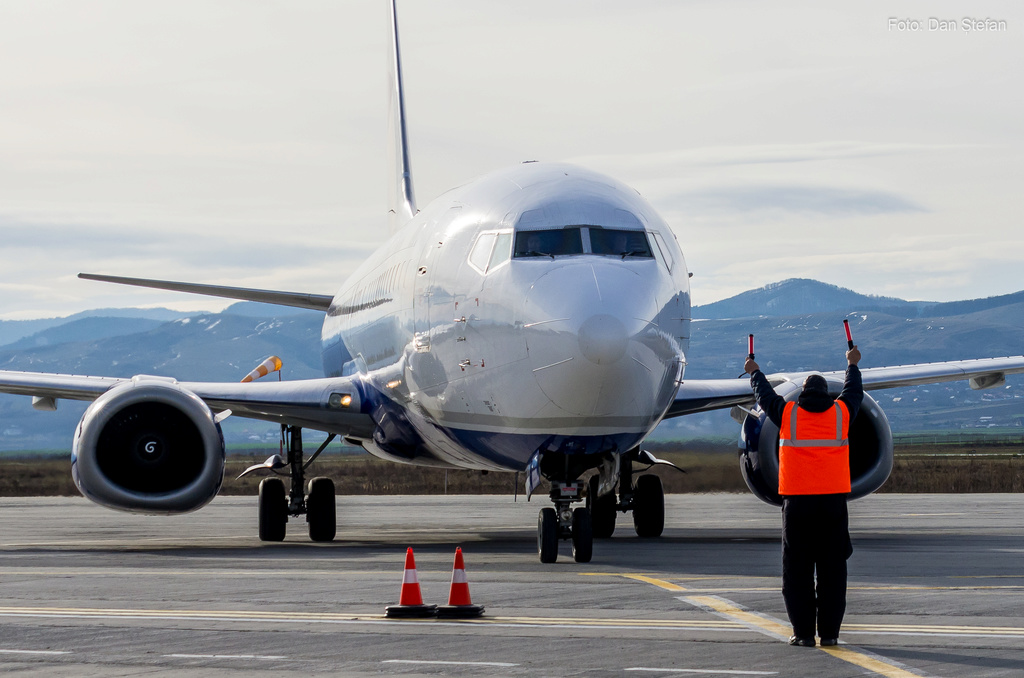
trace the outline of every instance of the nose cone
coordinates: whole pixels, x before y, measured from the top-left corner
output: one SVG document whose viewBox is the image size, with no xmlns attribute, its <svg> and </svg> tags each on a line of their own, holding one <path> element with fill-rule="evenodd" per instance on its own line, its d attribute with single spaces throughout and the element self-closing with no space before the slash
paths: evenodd
<svg viewBox="0 0 1024 678">
<path fill-rule="evenodd" d="M 588 318 L 579 326 L 578 339 L 580 353 L 591 362 L 597 365 L 610 365 L 619 361 L 625 354 L 630 339 L 625 325 L 617 316 L 606 313 L 602 313 Z"/>
<path fill-rule="evenodd" d="M 538 386 L 556 408 L 551 416 L 569 414 L 585 417 L 622 417 L 608 426 L 638 427 L 663 411 L 673 391 L 678 357 L 675 345 L 660 333 L 655 322 L 659 308 L 656 296 L 656 280 L 651 280 L 655 262 L 648 269 L 595 258 L 591 262 L 563 264 L 551 267 L 530 288 L 524 301 L 522 319 L 531 370 Z"/>
</svg>

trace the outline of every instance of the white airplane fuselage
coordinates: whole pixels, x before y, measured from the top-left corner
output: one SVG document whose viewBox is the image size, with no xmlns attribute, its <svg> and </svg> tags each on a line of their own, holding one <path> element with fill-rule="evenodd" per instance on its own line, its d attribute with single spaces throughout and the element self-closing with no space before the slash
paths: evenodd
<svg viewBox="0 0 1024 678">
<path fill-rule="evenodd" d="M 371 440 L 360 441 L 372 454 L 396 461 L 485 470 L 522 470 L 535 451 L 589 454 L 633 449 L 659 423 L 675 397 L 686 361 L 691 307 L 686 263 L 669 226 L 635 190 L 599 174 L 566 164 L 527 163 L 485 176 L 440 196 L 418 214 L 358 268 L 336 295 L 322 329 L 323 364 L 327 376 L 358 375 L 378 429 Z"/>
</svg>

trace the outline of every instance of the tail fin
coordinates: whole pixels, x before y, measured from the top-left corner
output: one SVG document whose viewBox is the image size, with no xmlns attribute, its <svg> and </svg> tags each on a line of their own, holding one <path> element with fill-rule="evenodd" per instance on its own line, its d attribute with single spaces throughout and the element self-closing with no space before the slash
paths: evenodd
<svg viewBox="0 0 1024 678">
<path fill-rule="evenodd" d="M 414 197 L 405 120 L 404 97 L 395 0 L 391 0 L 391 26 L 392 48 L 389 54 L 389 99 L 388 104 L 391 183 L 389 187 L 389 212 L 390 232 L 393 233 L 410 220 L 417 211 Z"/>
</svg>

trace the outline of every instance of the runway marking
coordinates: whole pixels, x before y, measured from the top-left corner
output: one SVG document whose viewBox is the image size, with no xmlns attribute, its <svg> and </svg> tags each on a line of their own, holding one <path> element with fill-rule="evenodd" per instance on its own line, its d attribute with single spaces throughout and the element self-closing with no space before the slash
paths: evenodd
<svg viewBox="0 0 1024 678">
<path fill-rule="evenodd" d="M 706 675 L 733 675 L 756 676 L 778 675 L 778 672 L 770 671 L 756 671 L 736 670 L 714 669 L 689 669 L 667 668 L 632 667 L 623 669 L 626 671 L 660 672 L 673 673 L 688 673 Z"/>
<path fill-rule="evenodd" d="M 766 635 L 786 640 L 790 632 L 789 626 L 768 616 L 742 609 L 735 602 L 715 596 L 698 596 L 688 597 L 680 596 L 679 600 L 710 610 L 727 618 L 734 618 L 747 625 L 753 630 L 759 630 Z M 855 649 L 849 646 L 823 647 L 817 646 L 818 649 L 836 658 L 874 672 L 887 678 L 919 678 L 922 674 L 912 671 L 900 664 L 861 649 Z"/>
<path fill-rule="evenodd" d="M 688 589 L 671 583 L 664 580 L 638 574 L 621 574 L 620 576 L 642 582 L 651 584 L 658 587 L 669 591 L 678 592 L 688 591 Z"/>
<path fill-rule="evenodd" d="M 888 585 L 884 586 L 849 586 L 847 591 L 982 591 L 1017 591 L 1024 590 L 1024 585 L 961 586 L 933 586 L 911 585 Z M 767 587 L 730 587 L 690 589 L 681 589 L 693 593 L 722 593 L 780 591 L 780 586 L 771 586 Z"/>
<path fill-rule="evenodd" d="M 3 649 L 2 649 L 0 649 L 0 654 L 25 655 L 62 655 L 71 654 L 71 651 L 56 651 L 34 650 Z"/>
<path fill-rule="evenodd" d="M 244 655 L 220 655 L 198 654 L 166 654 L 162 657 L 169 658 L 204 659 L 232 659 L 255 660 L 263 661 L 272 660 L 284 660 L 289 657 L 283 656 Z"/>
<path fill-rule="evenodd" d="M 926 635 L 972 637 L 982 636 L 991 637 L 1024 637 L 1024 628 L 1004 627 L 971 626 L 961 625 L 957 626 L 949 625 L 902 625 L 880 624 L 844 624 L 843 631 L 852 633 L 869 634 Z"/>
<path fill-rule="evenodd" d="M 738 622 L 752 631 L 758 632 L 780 640 L 787 640 L 791 630 L 788 625 L 769 616 L 743 609 L 733 601 L 716 596 L 690 595 L 692 596 L 677 596 L 679 600 L 727 619 Z M 902 665 L 866 651 L 846 646 L 838 646 L 819 649 L 838 659 L 875 672 L 887 678 L 917 678 L 920 674 L 909 670 Z M 669 590 L 682 588 L 660 579 L 656 579 L 640 575 L 623 574 L 622 577 L 651 584 Z"/>
<path fill-rule="evenodd" d="M 703 620 L 502 616 L 453 621 L 442 621 L 434 619 L 404 620 L 388 620 L 382 615 L 331 613 L 277 612 L 234 610 L 168 610 L 77 608 L 0 607 L 0 617 L 174 621 L 210 621 L 247 623 L 297 623 L 353 625 L 394 625 L 425 624 L 429 626 L 464 627 L 469 624 L 507 628 L 533 627 L 538 628 L 605 629 L 622 630 L 637 629 L 700 632 L 759 632 L 785 641 L 791 631 L 784 623 L 762 614 L 743 609 L 732 601 L 716 596 L 691 596 L 677 597 L 682 601 L 718 615 L 723 619 Z M 844 632 L 859 635 L 901 635 L 930 637 L 1011 638 L 1024 638 L 1024 627 L 906 624 L 849 624 L 844 624 Z M 0 650 L 0 654 L 31 653 L 67 654 L 55 651 Z"/>
<path fill-rule="evenodd" d="M 393 659 L 391 660 L 382 660 L 382 663 L 392 663 L 409 664 L 432 665 L 457 666 L 476 666 L 499 667 L 506 668 L 519 666 L 519 664 L 502 662 L 483 662 L 461 661 L 416 660 L 409 660 Z"/>
<path fill-rule="evenodd" d="M 191 621 L 225 621 L 259 623 L 304 623 L 374 625 L 405 625 L 414 624 L 456 627 L 471 624 L 501 627 L 531 627 L 564 628 L 671 630 L 709 631 L 746 631 L 742 626 L 728 621 L 710 620 L 642 619 L 550 617 L 490 617 L 453 621 L 427 619 L 389 620 L 383 615 L 248 611 L 158 610 L 136 609 L 9 607 L 0 607 L 0 617 L 28 617 L 47 618 Z"/>
</svg>

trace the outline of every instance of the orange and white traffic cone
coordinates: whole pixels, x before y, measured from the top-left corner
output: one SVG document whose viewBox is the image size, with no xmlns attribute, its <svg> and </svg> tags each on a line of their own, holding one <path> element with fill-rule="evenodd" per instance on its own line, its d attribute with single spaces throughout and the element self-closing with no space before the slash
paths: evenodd
<svg viewBox="0 0 1024 678">
<path fill-rule="evenodd" d="M 404 574 L 399 604 L 385 607 L 386 617 L 430 617 L 436 614 L 437 605 L 424 605 L 420 590 L 412 547 L 407 549 Z"/>
<path fill-rule="evenodd" d="M 463 618 L 476 617 L 482 615 L 484 610 L 484 606 L 472 604 L 464 564 L 462 551 L 460 547 L 456 551 L 448 604 L 437 607 L 437 616 L 448 618 Z"/>
</svg>

